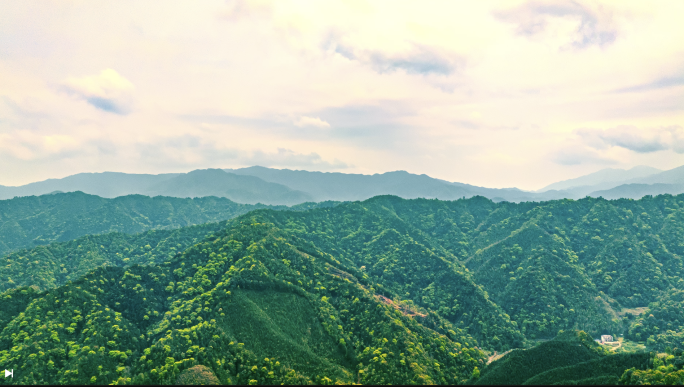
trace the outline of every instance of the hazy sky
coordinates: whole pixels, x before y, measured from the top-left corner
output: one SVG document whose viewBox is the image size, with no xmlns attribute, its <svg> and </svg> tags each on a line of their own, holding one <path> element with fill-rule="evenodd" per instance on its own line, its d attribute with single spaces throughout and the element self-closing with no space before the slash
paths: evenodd
<svg viewBox="0 0 684 387">
<path fill-rule="evenodd" d="M 643 165 L 666 169 L 684 165 L 684 1 L 395 1 L 200 1 L 32 1 L 0 0 L 0 185 L 16 185 L 83 172 L 118 171 L 136 173 L 186 172 L 197 168 L 258 166 L 365 174 L 401 170 L 482 186 L 533 189 L 608 167 L 621 168 Z"/>
</svg>

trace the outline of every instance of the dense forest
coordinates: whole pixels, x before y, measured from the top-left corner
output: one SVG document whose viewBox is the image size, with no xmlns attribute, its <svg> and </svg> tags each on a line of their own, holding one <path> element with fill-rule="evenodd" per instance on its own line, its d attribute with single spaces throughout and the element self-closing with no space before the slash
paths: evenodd
<svg viewBox="0 0 684 387">
<path fill-rule="evenodd" d="M 72 192 L 35 196 L 17 197 L 7 200 L 0 200 L 0 255 L 14 250 L 72 240 L 82 236 L 112 232 L 138 233 L 152 229 L 171 229 L 193 225 L 226 220 L 259 208 L 269 208 L 277 210 L 304 210 L 312 208 L 337 205 L 338 202 L 304 203 L 290 207 L 284 206 L 269 206 L 261 204 L 239 204 L 225 198 L 214 197 L 180 198 L 156 196 L 131 195 L 108 199 L 79 192 Z"/>
<path fill-rule="evenodd" d="M 466 384 L 487 385 L 605 385 L 630 384 L 682 384 L 684 380 L 684 360 L 681 350 L 669 351 L 661 355 L 647 352 L 633 353 L 614 353 L 598 344 L 583 331 L 560 331 L 558 337 L 526 350 L 516 350 L 501 359 L 490 364 L 481 372 L 469 380 Z"/>
<path fill-rule="evenodd" d="M 255 219 L 242 219 L 241 223 L 206 239 L 160 265 L 134 265 L 128 268 L 100 267 L 77 280 L 41 293 L 25 288 L 15 289 L 2 294 L 4 302 L 13 303 L 14 318 L 5 324 L 0 335 L 0 362 L 19 371 L 13 382 L 36 384 L 174 383 L 185 371 L 213 375 L 223 383 L 253 384 L 355 382 L 380 384 L 413 382 L 451 384 L 466 381 L 485 360 L 472 337 L 435 313 L 417 315 L 388 303 L 377 292 L 376 285 L 360 272 L 357 277 L 342 263 L 309 243 Z"/>
<path fill-rule="evenodd" d="M 544 384 L 563 381 L 567 384 L 664 383 L 682 378 L 683 311 L 684 196 L 664 196 L 612 201 L 591 198 L 534 203 L 495 203 L 482 197 L 447 201 L 380 196 L 361 202 L 312 205 L 305 211 L 256 210 L 223 222 L 133 234 L 107 233 L 15 251 L 0 258 L 0 300 L 9 312 L 0 317 L 0 362 L 19 371 L 15 383 L 170 383 L 199 380 L 226 383 L 420 383 Z M 592 340 L 602 333 L 644 343 L 650 353 L 609 353 Z M 539 365 L 513 377 L 510 370 L 521 361 Z M 486 366 L 488 352 L 512 350 L 506 356 Z"/>
</svg>

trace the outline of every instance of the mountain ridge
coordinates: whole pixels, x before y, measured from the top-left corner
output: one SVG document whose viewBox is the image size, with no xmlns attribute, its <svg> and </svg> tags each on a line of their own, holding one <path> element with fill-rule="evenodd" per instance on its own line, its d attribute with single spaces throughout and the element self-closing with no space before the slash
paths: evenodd
<svg viewBox="0 0 684 387">
<path fill-rule="evenodd" d="M 608 168 L 572 179 L 565 180 L 548 185 L 536 191 L 540 193 L 551 190 L 565 190 L 573 188 L 578 188 L 584 186 L 597 186 L 601 187 L 611 185 L 611 183 L 638 179 L 663 172 L 663 171 L 655 168 L 641 165 L 633 167 L 629 169 L 622 169 Z M 594 188 L 595 191 L 600 188 Z"/>
<path fill-rule="evenodd" d="M 604 195 L 637 199 L 646 194 L 676 193 L 671 185 L 684 184 L 684 166 L 666 171 L 640 165 L 628 170 L 606 169 L 574 179 L 554 183 L 538 191 L 526 191 L 515 188 L 488 188 L 433 178 L 425 174 L 414 174 L 404 171 L 394 171 L 370 175 L 267 168 L 254 166 L 235 169 L 208 169 L 196 170 L 186 173 L 173 173 L 157 175 L 110 172 L 77 174 L 61 179 L 50 179 L 17 187 L 0 187 L 0 199 L 14 197 L 46 194 L 58 191 L 67 192 L 80 191 L 108 198 L 136 194 L 152 196 L 195 197 L 217 196 L 224 197 L 239 203 L 249 204 L 292 205 L 305 202 L 365 200 L 378 195 L 396 195 L 407 199 L 420 198 L 430 198 L 446 200 L 483 196 L 498 202 L 538 202 L 568 198 L 579 199 L 588 196 L 596 197 Z M 616 187 L 630 184 L 647 184 L 647 187 Z"/>
<path fill-rule="evenodd" d="M 132 234 L 154 229 L 171 229 L 198 224 L 227 220 L 255 209 L 264 208 L 301 210 L 336 204 L 332 202 L 306 203 L 295 206 L 270 206 L 262 204 L 239 204 L 228 199 L 209 196 L 198 198 L 182 198 L 158 196 L 130 195 L 113 198 L 104 198 L 78 191 L 66 193 L 56 193 L 39 196 L 18 197 L 13 199 L 0 200 L 0 254 L 23 248 L 71 240 L 89 234 L 99 234 L 116 231 Z"/>
</svg>

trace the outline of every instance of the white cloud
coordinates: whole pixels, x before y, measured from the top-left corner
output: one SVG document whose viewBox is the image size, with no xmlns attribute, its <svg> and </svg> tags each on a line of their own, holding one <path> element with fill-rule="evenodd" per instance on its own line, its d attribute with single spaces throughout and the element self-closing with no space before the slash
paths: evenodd
<svg viewBox="0 0 684 387">
<path fill-rule="evenodd" d="M 198 136 L 186 135 L 184 136 L 167 138 L 161 141 L 143 144 L 138 144 L 135 148 L 136 157 L 143 161 L 148 165 L 162 164 L 166 167 L 170 166 L 179 170 L 219 167 L 243 167 L 257 165 L 266 167 L 287 168 L 306 168 L 312 170 L 331 171 L 350 168 L 350 165 L 335 158 L 331 161 L 326 160 L 316 152 L 302 153 L 287 148 L 278 148 L 275 152 L 258 149 L 247 150 L 233 147 L 229 145 L 205 140 Z"/>
<path fill-rule="evenodd" d="M 592 164 L 597 165 L 609 165 L 618 163 L 618 161 L 609 157 L 608 157 L 594 149 L 584 146 L 566 146 L 550 154 L 551 160 L 560 165 L 569 166 Z"/>
<path fill-rule="evenodd" d="M 603 11 L 601 7 L 592 7 L 588 4 L 570 0 L 560 1 L 530 1 L 518 7 L 504 11 L 495 12 L 496 16 L 505 21 L 517 24 L 517 33 L 524 36 L 550 35 L 558 40 L 568 42 L 573 48 L 586 48 L 592 45 L 605 46 L 614 42 L 618 33 L 611 21 L 611 14 Z"/>
<path fill-rule="evenodd" d="M 331 170 L 344 167 L 336 159 L 349 163 L 348 173 L 378 173 L 399 169 L 482 186 L 539 187 L 578 173 L 590 173 L 612 159 L 620 166 L 646 164 L 665 169 L 684 164 L 678 131 L 647 129 L 670 127 L 684 122 L 682 76 L 683 2 L 513 0 L 396 2 L 391 0 L 358 0 L 302 1 L 232 0 L 194 3 L 170 2 L 161 8 L 149 2 L 44 2 L 27 0 L 3 3 L 0 36 L 0 160 L 6 171 L 0 184 L 16 184 L 86 171 L 114 170 L 153 173 L 259 163 L 274 165 L 324 165 Z M 629 123 L 640 130 L 595 130 L 581 138 L 575 128 L 616 128 Z M 550 162 L 547 152 L 568 145 L 554 154 L 557 162 Z M 58 81 L 67 97 L 49 86 Z M 169 138 L 180 139 L 181 148 L 165 142 Z"/>
<path fill-rule="evenodd" d="M 106 69 L 101 71 L 98 75 L 94 75 L 75 78 L 73 77 L 66 79 L 61 85 L 61 89 L 70 94 L 80 99 L 84 100 L 91 105 L 101 110 L 117 114 L 125 115 L 129 113 L 132 106 L 132 94 L 134 87 L 131 82 L 112 69 Z"/>
<path fill-rule="evenodd" d="M 65 135 L 41 135 L 28 131 L 23 130 L 10 134 L 0 134 L 0 152 L 6 157 L 13 158 L 24 161 L 54 161 L 66 157 L 83 153 L 83 146 L 82 141 L 71 136 Z"/>
<path fill-rule="evenodd" d="M 306 168 L 310 170 L 326 171 L 350 168 L 348 164 L 336 159 L 331 162 L 324 160 L 319 154 L 314 152 L 307 154 L 297 153 L 289 149 L 278 148 L 276 153 L 265 152 L 258 150 L 253 152 L 252 156 L 241 161 L 246 165 L 258 165 L 271 167 L 290 168 Z"/>
<path fill-rule="evenodd" d="M 586 144 L 596 149 L 605 149 L 609 147 L 619 147 L 639 153 L 648 153 L 667 150 L 672 150 L 678 153 L 684 153 L 684 128 L 677 126 L 661 127 L 645 129 L 640 129 L 635 126 L 617 126 L 606 130 L 588 129 L 580 129 L 575 132 L 582 140 Z"/>
<path fill-rule="evenodd" d="M 313 117 L 301 116 L 298 120 L 294 121 L 294 125 L 300 127 L 310 127 L 325 128 L 329 128 L 330 126 L 329 122 L 324 121 L 317 117 Z"/>
</svg>

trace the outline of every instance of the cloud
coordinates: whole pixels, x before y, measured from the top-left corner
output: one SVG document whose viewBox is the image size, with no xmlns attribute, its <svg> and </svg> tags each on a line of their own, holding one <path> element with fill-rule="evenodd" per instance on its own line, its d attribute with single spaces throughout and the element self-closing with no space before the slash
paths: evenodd
<svg viewBox="0 0 684 387">
<path fill-rule="evenodd" d="M 264 118 L 254 118 L 220 114 L 183 114 L 178 116 L 179 119 L 186 121 L 198 123 L 201 126 L 207 128 L 207 125 L 217 124 L 218 125 L 234 125 L 243 127 L 256 128 L 281 127 L 286 127 L 285 123 L 274 119 Z"/>
<path fill-rule="evenodd" d="M 391 100 L 377 100 L 372 102 L 348 104 L 341 106 L 334 106 L 321 109 L 315 112 L 316 116 L 324 117 L 327 122 L 331 122 L 335 128 L 342 127 L 362 127 L 387 124 L 394 124 L 403 117 L 409 117 L 414 116 L 419 112 L 417 107 L 403 101 Z"/>
<path fill-rule="evenodd" d="M 660 89 L 684 85 L 684 76 L 676 76 L 672 77 L 668 77 L 660 78 L 648 83 L 637 85 L 632 86 L 615 90 L 614 91 L 618 93 L 640 92 L 645 91 Z"/>
<path fill-rule="evenodd" d="M 317 117 L 313 117 L 301 116 L 298 120 L 294 121 L 294 125 L 300 127 L 310 127 L 325 128 L 329 128 L 330 126 L 329 122 L 324 121 Z"/>
<path fill-rule="evenodd" d="M 96 108 L 108 112 L 123 115 L 130 113 L 132 105 L 132 94 L 134 87 L 132 83 L 112 69 L 104 69 L 97 75 L 86 76 L 78 78 L 69 78 L 60 84 L 60 89 L 69 94 L 77 98 L 85 101 Z"/>
<path fill-rule="evenodd" d="M 680 126 L 674 126 L 645 129 L 640 129 L 634 126 L 618 126 L 604 130 L 585 128 L 575 130 L 572 136 L 566 138 L 563 146 L 558 150 L 550 154 L 549 158 L 554 162 L 561 165 L 600 164 L 615 164 L 619 162 L 609 155 L 616 157 L 620 155 L 619 149 L 631 151 L 640 154 L 647 154 L 662 151 L 670 150 L 680 154 L 684 154 L 684 128 Z M 621 157 L 625 157 L 624 150 Z"/>
<path fill-rule="evenodd" d="M 336 41 L 329 36 L 325 41 L 327 45 L 332 46 L 335 52 L 348 59 L 358 61 L 370 65 L 373 70 L 381 74 L 402 70 L 410 74 L 420 74 L 425 75 L 429 74 L 450 75 L 463 65 L 464 58 L 456 54 L 446 52 L 442 49 L 421 44 L 414 44 L 410 51 L 403 53 L 399 53 L 389 54 L 379 50 L 357 50 L 350 46 Z"/>
<path fill-rule="evenodd" d="M 572 20 L 577 24 L 570 38 L 570 46 L 580 49 L 595 45 L 603 47 L 614 42 L 617 36 L 617 31 L 610 22 L 609 16 L 573 0 L 551 2 L 541 1 L 530 1 L 518 7 L 509 10 L 494 12 L 495 16 L 503 21 L 517 25 L 516 33 L 530 37 L 543 34 L 549 30 L 551 25 L 559 23 L 559 19 Z"/>
<path fill-rule="evenodd" d="M 235 21 L 247 18 L 264 17 L 271 16 L 272 12 L 271 6 L 268 2 L 251 0 L 228 0 L 225 7 L 219 13 L 219 18 L 228 21 Z"/>
<path fill-rule="evenodd" d="M 19 131 L 11 134 L 0 134 L 0 152 L 5 157 L 9 157 L 24 161 L 53 161 L 76 156 L 85 153 L 84 145 L 81 140 L 72 136 L 55 134 L 51 135 L 42 135 L 34 133 L 30 131 Z"/>
<path fill-rule="evenodd" d="M 568 166 L 586 164 L 615 164 L 616 161 L 603 155 L 595 150 L 587 147 L 580 146 L 578 147 L 567 146 L 557 151 L 550 154 L 550 157 L 552 161 L 558 164 Z"/>
<path fill-rule="evenodd" d="M 468 120 L 456 120 L 452 122 L 455 126 L 459 128 L 472 129 L 478 129 L 482 128 L 482 125 L 472 121 Z"/>
<path fill-rule="evenodd" d="M 665 150 L 672 150 L 678 153 L 684 153 L 684 128 L 677 126 L 662 127 L 653 129 L 641 130 L 634 126 L 619 126 L 605 130 L 589 129 L 580 129 L 575 132 L 582 142 L 596 149 L 605 149 L 611 147 L 619 147 L 639 153 L 650 153 Z"/>
<path fill-rule="evenodd" d="M 323 171 L 339 170 L 354 167 L 339 160 L 327 161 L 316 152 L 306 153 L 298 153 L 290 149 L 278 148 L 276 152 L 270 152 L 258 149 L 254 150 L 247 150 L 223 146 L 219 143 L 206 140 L 198 136 L 192 135 L 183 135 L 165 139 L 161 141 L 149 143 L 143 143 L 135 145 L 137 156 L 145 165 L 155 165 L 180 169 L 185 168 L 196 168 L 250 166 L 258 165 L 268 167 L 293 168 L 312 168 Z"/>
<path fill-rule="evenodd" d="M 268 153 L 261 151 L 254 151 L 251 157 L 243 161 L 250 165 L 258 165 L 274 167 L 291 167 L 314 168 L 321 170 L 330 170 L 345 169 L 352 166 L 336 159 L 331 162 L 323 160 L 321 156 L 314 152 L 307 154 L 300 154 L 288 149 L 278 148 L 276 153 Z"/>
<path fill-rule="evenodd" d="M 453 73 L 463 59 L 454 55 L 449 56 L 435 48 L 422 45 L 415 45 L 415 49 L 408 53 L 403 55 L 386 55 L 381 52 L 377 51 L 370 53 L 370 59 L 373 69 L 380 73 L 390 72 L 401 69 L 411 74 L 430 74 L 449 75 Z"/>
<path fill-rule="evenodd" d="M 39 101 L 16 101 L 4 95 L 0 100 L 2 100 L 8 108 L 9 107 L 13 114 L 23 119 L 32 120 L 43 120 L 52 119 L 51 115 L 42 110 Z"/>
<path fill-rule="evenodd" d="M 406 123 L 403 121 L 414 117 L 419 113 L 415 105 L 401 101 L 383 99 L 364 103 L 328 107 L 304 112 L 305 114 L 294 120 L 289 115 L 266 115 L 259 117 L 244 117 L 214 114 L 187 114 L 176 116 L 181 120 L 195 123 L 203 129 L 207 125 L 226 125 L 239 129 L 253 129 L 264 135 L 272 135 L 285 136 L 288 140 L 325 141 L 334 141 L 339 146 L 339 141 L 350 142 L 362 147 L 386 149 L 410 142 L 407 137 L 412 137 L 418 131 L 415 126 Z M 320 129 L 334 128 L 334 130 L 322 130 Z"/>
<path fill-rule="evenodd" d="M 415 138 L 420 136 L 418 129 L 415 125 L 407 122 L 418 114 L 416 107 L 402 101 L 386 100 L 378 100 L 371 103 L 350 104 L 341 106 L 328 107 L 314 111 L 310 115 L 320 117 L 331 124 L 335 131 L 315 131 L 320 133 L 324 133 L 326 137 L 337 142 L 341 141 L 345 143 L 365 148 L 382 149 L 387 150 L 399 147 L 415 146 Z M 306 135 L 310 137 L 316 133 Z"/>
</svg>

